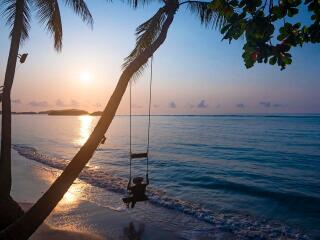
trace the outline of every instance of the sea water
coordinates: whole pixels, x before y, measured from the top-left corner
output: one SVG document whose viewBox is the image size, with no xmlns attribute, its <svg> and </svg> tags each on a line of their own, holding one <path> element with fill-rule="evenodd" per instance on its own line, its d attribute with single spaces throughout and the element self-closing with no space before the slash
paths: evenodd
<svg viewBox="0 0 320 240">
<path fill-rule="evenodd" d="M 320 115 L 223 115 L 219 116 L 151 116 L 149 172 L 150 184 L 149 192 L 150 202 L 148 207 L 142 207 L 135 213 L 137 218 L 147 218 L 155 223 L 163 221 L 174 229 L 178 223 L 167 220 L 169 214 L 187 217 L 183 220 L 179 219 L 180 224 L 194 229 L 204 223 L 202 230 L 209 231 L 208 226 L 213 225 L 244 235 L 243 229 L 257 228 L 266 230 L 275 229 L 292 228 L 313 238 L 320 238 Z M 78 117 L 64 116 L 29 115 L 14 115 L 13 120 L 13 148 L 28 159 L 37 161 L 54 168 L 63 169 L 87 139 L 100 117 L 82 116 Z M 121 197 L 124 193 L 129 176 L 129 116 L 116 116 L 106 135 L 108 141 L 99 147 L 79 178 L 98 189 L 94 194 L 83 194 L 88 200 L 115 210 L 122 209 Z M 145 152 L 147 145 L 147 116 L 134 116 L 132 130 L 132 152 Z M 146 176 L 146 159 L 137 159 L 132 162 L 133 176 Z M 104 192 L 114 193 L 113 197 L 106 198 Z M 304 235 L 296 235 L 298 239 Z"/>
</svg>

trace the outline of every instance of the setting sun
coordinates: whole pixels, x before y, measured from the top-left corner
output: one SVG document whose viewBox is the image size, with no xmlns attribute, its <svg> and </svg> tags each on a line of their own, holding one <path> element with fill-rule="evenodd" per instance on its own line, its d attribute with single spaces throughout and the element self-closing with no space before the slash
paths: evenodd
<svg viewBox="0 0 320 240">
<path fill-rule="evenodd" d="M 82 83 L 86 84 L 90 84 L 92 81 L 92 74 L 91 76 L 90 72 L 86 71 L 84 73 L 83 71 L 80 75 L 80 79 Z"/>
</svg>

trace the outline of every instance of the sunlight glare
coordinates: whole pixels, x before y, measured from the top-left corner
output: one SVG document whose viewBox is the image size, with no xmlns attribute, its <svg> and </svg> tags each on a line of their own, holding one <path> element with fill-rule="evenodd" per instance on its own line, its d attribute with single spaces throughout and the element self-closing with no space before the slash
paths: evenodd
<svg viewBox="0 0 320 240">
<path fill-rule="evenodd" d="M 71 204 L 73 206 L 77 206 L 79 203 L 80 199 L 86 195 L 85 192 L 86 192 L 85 190 L 87 187 L 88 186 L 80 181 L 75 182 L 77 183 L 71 185 L 71 186 L 68 190 L 64 195 L 62 200 L 59 205 L 59 209 L 62 210 L 66 208 L 70 208 Z"/>
<path fill-rule="evenodd" d="M 87 84 L 91 83 L 92 81 L 92 77 L 90 73 L 91 72 L 85 71 L 80 74 L 80 79 L 82 83 Z"/>
<path fill-rule="evenodd" d="M 76 196 L 69 191 L 68 191 L 64 194 L 63 199 L 64 203 L 72 203 L 76 201 Z"/>
<path fill-rule="evenodd" d="M 93 117 L 91 116 L 79 116 L 80 124 L 79 134 L 79 138 L 77 138 L 74 142 L 77 144 L 82 146 L 87 140 L 91 133 L 92 123 Z"/>
</svg>

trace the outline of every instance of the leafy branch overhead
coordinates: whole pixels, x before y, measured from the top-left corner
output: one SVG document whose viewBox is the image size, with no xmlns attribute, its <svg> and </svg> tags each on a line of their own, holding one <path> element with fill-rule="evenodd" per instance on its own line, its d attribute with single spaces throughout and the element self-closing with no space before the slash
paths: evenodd
<svg viewBox="0 0 320 240">
<path fill-rule="evenodd" d="M 157 39 L 159 35 L 162 30 L 163 24 L 167 16 L 164 8 L 160 8 L 154 16 L 148 20 L 137 27 L 136 32 L 136 45 L 135 47 L 128 57 L 125 58 L 125 61 L 123 65 L 123 68 L 125 68 L 129 65 L 139 57 L 141 53 L 151 46 L 152 43 Z M 145 64 L 141 66 L 139 70 L 135 75 L 139 75 L 143 70 L 146 65 L 147 64 Z"/>
<path fill-rule="evenodd" d="M 62 39 L 63 35 L 61 18 L 59 5 L 59 1 L 57 0 L 0 0 L 0 16 L 3 16 L 7 25 L 12 29 L 10 34 L 11 38 L 15 27 L 18 28 L 15 30 L 21 31 L 21 37 L 20 42 L 22 42 L 29 37 L 30 25 L 32 14 L 34 10 L 39 21 L 45 28 L 54 38 L 54 48 L 59 51 L 61 51 L 62 45 Z M 73 10 L 81 19 L 92 27 L 93 25 L 93 18 L 84 0 L 64 0 L 65 5 Z M 20 11 L 16 8 L 22 3 L 23 9 L 22 26 L 15 24 L 16 14 Z"/>
<path fill-rule="evenodd" d="M 291 47 L 302 46 L 306 43 L 320 43 L 320 0 L 305 0 L 303 3 L 302 0 L 280 0 L 275 2 L 271 0 L 215 0 L 209 4 L 208 8 L 218 12 L 225 17 L 227 22 L 221 30 L 223 36 L 223 40 L 228 40 L 230 42 L 244 36 L 245 42 L 243 49 L 243 58 L 247 68 L 251 68 L 256 62 L 260 63 L 264 62 L 273 65 L 278 64 L 283 69 L 288 65 L 292 63 L 292 56 L 290 53 Z M 298 19 L 299 14 L 307 15 L 309 19 L 304 16 L 305 22 L 301 23 Z"/>
<path fill-rule="evenodd" d="M 136 8 L 140 5 L 144 6 L 153 2 L 163 2 L 164 6 L 160 8 L 151 18 L 137 27 L 136 32 L 136 43 L 135 47 L 129 55 L 125 60 L 123 66 L 124 69 L 134 61 L 147 49 L 151 47 L 151 46 L 159 36 L 160 33 L 163 29 L 163 25 L 168 16 L 170 9 L 175 9 L 174 13 L 179 10 L 182 5 L 186 7 L 186 8 L 190 13 L 195 15 L 202 25 L 206 27 L 213 27 L 220 30 L 226 22 L 224 16 L 218 12 L 214 10 L 207 8 L 210 2 L 200 1 L 189 1 L 189 0 L 181 2 L 177 0 L 170 1 L 154 0 L 127 0 L 130 5 L 134 8 Z M 139 76 L 147 65 L 149 63 L 144 63 L 134 75 L 134 77 Z"/>
</svg>

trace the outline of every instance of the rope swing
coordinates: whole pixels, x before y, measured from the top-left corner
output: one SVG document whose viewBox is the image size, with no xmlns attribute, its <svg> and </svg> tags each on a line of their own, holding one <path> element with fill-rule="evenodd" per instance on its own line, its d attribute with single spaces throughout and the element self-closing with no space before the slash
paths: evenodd
<svg viewBox="0 0 320 240">
<path fill-rule="evenodd" d="M 132 79 L 130 80 L 129 87 L 129 102 L 130 106 L 129 119 L 130 123 L 129 130 L 129 135 L 130 135 L 129 139 L 129 143 L 130 147 L 129 146 L 130 155 L 129 153 L 130 162 L 130 166 L 129 179 L 131 179 L 132 175 L 132 159 L 141 158 L 146 158 L 146 172 L 148 175 L 149 169 L 149 158 L 150 138 L 151 117 L 151 111 L 152 93 L 152 89 L 153 69 L 153 56 L 151 56 L 150 65 L 150 74 L 149 93 L 149 97 L 148 114 L 148 118 L 147 139 L 147 147 L 146 152 L 138 153 L 133 153 L 132 150 Z"/>
</svg>

